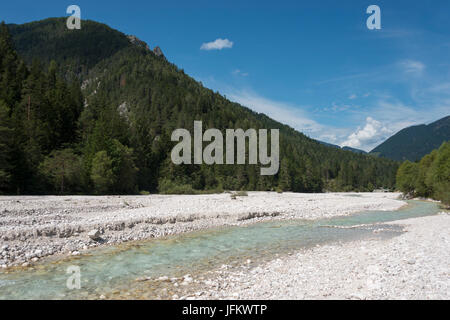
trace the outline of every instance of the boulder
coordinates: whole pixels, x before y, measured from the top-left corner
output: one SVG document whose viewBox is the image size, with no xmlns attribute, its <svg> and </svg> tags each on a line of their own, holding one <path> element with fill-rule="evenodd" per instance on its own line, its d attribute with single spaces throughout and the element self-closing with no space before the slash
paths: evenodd
<svg viewBox="0 0 450 320">
<path fill-rule="evenodd" d="M 100 234 L 99 230 L 95 229 L 91 230 L 88 234 L 89 238 L 93 240 L 96 240 L 100 238 Z"/>
</svg>

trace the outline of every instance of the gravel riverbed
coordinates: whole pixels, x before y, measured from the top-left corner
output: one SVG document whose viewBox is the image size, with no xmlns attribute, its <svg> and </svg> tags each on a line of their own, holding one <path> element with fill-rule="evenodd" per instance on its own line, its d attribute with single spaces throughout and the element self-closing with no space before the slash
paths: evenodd
<svg viewBox="0 0 450 320">
<path fill-rule="evenodd" d="M 365 210 L 395 210 L 406 204 L 398 199 L 399 193 L 335 193 L 309 194 L 262 192 L 249 192 L 247 196 L 232 199 L 228 193 L 209 195 L 161 195 L 139 196 L 0 196 L 0 268 L 6 268 L 17 265 L 28 266 L 47 256 L 58 255 L 79 255 L 93 247 L 146 239 L 220 226 L 249 224 L 258 221 L 281 219 L 315 219 L 346 215 Z"/>
<path fill-rule="evenodd" d="M 406 232 L 396 237 L 385 240 L 372 240 L 356 241 L 332 245 L 325 245 L 290 254 L 253 267 L 246 267 L 245 263 L 237 267 L 225 266 L 212 272 L 207 280 L 192 293 L 180 298 L 187 299 L 357 299 L 440 299 L 448 300 L 450 295 L 450 217 L 448 213 L 443 212 L 435 216 L 416 218 L 388 223 L 401 225 Z"/>
</svg>

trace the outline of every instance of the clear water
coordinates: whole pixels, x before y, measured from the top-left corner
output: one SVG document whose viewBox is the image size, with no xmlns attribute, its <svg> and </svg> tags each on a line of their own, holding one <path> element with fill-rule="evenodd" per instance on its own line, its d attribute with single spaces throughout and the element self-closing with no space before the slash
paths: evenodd
<svg viewBox="0 0 450 320">
<path fill-rule="evenodd" d="M 246 259 L 258 260 L 324 243 L 341 242 L 361 239 L 393 237 L 401 233 L 402 229 L 398 226 L 385 224 L 381 227 L 375 224 L 379 223 L 435 214 L 440 210 L 435 203 L 419 201 L 410 201 L 408 206 L 396 211 L 367 211 L 343 217 L 310 221 L 300 220 L 263 222 L 246 226 L 221 228 L 173 236 L 162 239 L 144 241 L 137 244 L 116 246 L 91 250 L 89 254 L 57 261 L 49 261 L 25 270 L 18 270 L 0 274 L 0 299 L 71 299 L 90 298 L 122 288 L 128 290 L 133 287 L 136 278 L 144 276 L 158 277 L 162 275 L 179 276 L 188 273 L 193 274 L 219 266 L 224 263 Z M 69 266 L 80 266 L 82 286 L 81 290 L 69 290 L 65 284 L 69 276 L 66 272 Z M 373 233 L 378 229 L 382 231 Z"/>
</svg>

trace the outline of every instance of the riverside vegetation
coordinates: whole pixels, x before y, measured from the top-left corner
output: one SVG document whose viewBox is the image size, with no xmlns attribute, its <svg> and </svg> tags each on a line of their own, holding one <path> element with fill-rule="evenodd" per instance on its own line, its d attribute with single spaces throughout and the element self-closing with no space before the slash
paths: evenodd
<svg viewBox="0 0 450 320">
<path fill-rule="evenodd" d="M 152 51 L 146 43 L 96 22 L 84 21 L 82 30 L 67 30 L 64 18 L 53 18 L 21 25 L 0 25 L 0 192 L 7 194 L 136 194 L 140 192 L 183 193 L 213 192 L 223 190 L 276 190 L 302 192 L 343 191 L 370 191 L 376 188 L 394 188 L 398 162 L 328 147 L 287 126 L 230 101 L 218 93 L 204 87 L 166 59 L 159 48 Z M 206 129 L 217 128 L 224 134 L 226 129 L 280 129 L 280 170 L 274 176 L 260 176 L 260 164 L 218 165 L 174 165 L 169 156 L 174 144 L 169 137 L 176 128 L 185 128 L 192 132 L 194 121 L 202 121 Z"/>
<path fill-rule="evenodd" d="M 418 162 L 404 161 L 397 172 L 397 188 L 409 196 L 430 197 L 441 201 L 448 206 L 450 206 L 450 142 L 444 142 L 438 150 L 433 150 L 430 154 L 426 155 Z"/>
</svg>

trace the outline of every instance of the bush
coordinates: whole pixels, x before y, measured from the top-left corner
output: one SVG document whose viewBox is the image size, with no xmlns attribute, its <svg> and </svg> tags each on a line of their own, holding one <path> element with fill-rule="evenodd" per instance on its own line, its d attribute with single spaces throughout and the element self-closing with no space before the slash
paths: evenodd
<svg viewBox="0 0 450 320">
<path fill-rule="evenodd" d="M 410 193 L 415 191 L 416 182 L 418 174 L 418 167 L 417 163 L 413 163 L 408 160 L 402 163 L 397 172 L 396 179 L 397 188 L 405 194 Z"/>
<path fill-rule="evenodd" d="M 194 190 L 190 184 L 178 184 L 168 179 L 162 179 L 159 184 L 158 187 L 159 192 L 163 194 L 197 194 L 196 190 Z"/>
</svg>

